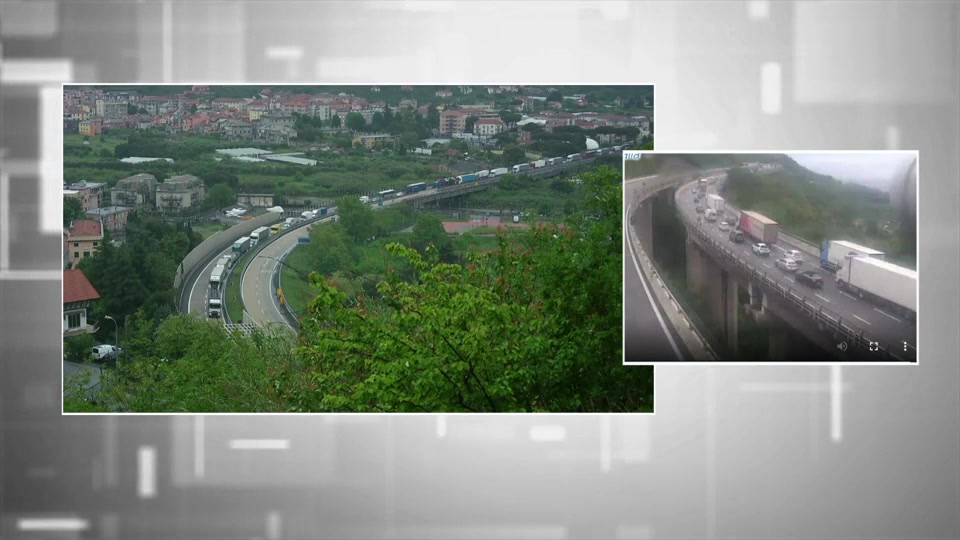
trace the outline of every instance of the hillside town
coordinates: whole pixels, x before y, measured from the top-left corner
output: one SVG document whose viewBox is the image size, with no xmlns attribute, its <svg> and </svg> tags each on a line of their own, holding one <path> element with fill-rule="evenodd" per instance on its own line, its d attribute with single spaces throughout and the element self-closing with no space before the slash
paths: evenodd
<svg viewBox="0 0 960 540">
<path fill-rule="evenodd" d="M 170 95 L 145 95 L 133 90 L 112 90 L 108 87 L 89 87 L 67 88 L 64 93 L 64 131 L 93 137 L 112 129 L 139 130 L 162 129 L 169 135 L 182 134 L 217 135 L 223 140 L 289 143 L 298 139 L 295 115 L 308 116 L 325 123 L 331 128 L 349 127 L 348 118 L 353 112 L 368 126 L 377 126 L 375 115 L 389 110 L 411 109 L 422 115 L 439 114 L 439 124 L 434 130 L 433 136 L 482 141 L 507 131 L 520 131 L 519 142 L 530 142 L 532 131 L 518 129 L 527 124 L 537 124 L 549 133 L 558 127 L 575 126 L 587 130 L 605 127 L 632 127 L 649 136 L 652 118 L 646 115 L 630 115 L 603 110 L 623 106 L 625 99 L 618 97 L 608 104 L 593 104 L 585 94 L 564 95 L 551 88 L 506 86 L 488 87 L 462 87 L 437 90 L 429 102 L 412 97 L 389 103 L 382 99 L 373 100 L 348 93 L 297 93 L 269 88 L 251 89 L 251 97 L 215 97 L 209 86 L 194 86 Z M 378 139 L 392 140 L 391 135 L 370 133 L 356 141 L 371 148 Z M 512 98 L 509 112 L 520 116 L 508 115 L 495 105 L 495 98 L 508 93 Z M 652 108 L 652 99 L 647 98 L 639 107 Z M 376 95 L 380 87 L 371 87 L 364 93 Z M 401 91 L 413 92 L 413 87 L 400 87 Z M 597 140 L 603 144 L 611 141 Z"/>
</svg>

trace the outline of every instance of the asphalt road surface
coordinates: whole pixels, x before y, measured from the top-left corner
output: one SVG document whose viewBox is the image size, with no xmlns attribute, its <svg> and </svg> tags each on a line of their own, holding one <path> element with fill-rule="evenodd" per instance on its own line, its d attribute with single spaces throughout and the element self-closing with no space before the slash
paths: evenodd
<svg viewBox="0 0 960 540">
<path fill-rule="evenodd" d="M 804 260 L 799 270 L 816 270 L 823 278 L 823 289 L 814 289 L 797 282 L 794 273 L 781 270 L 775 266 L 775 262 L 787 250 L 800 248 L 782 237 L 771 249 L 770 256 L 757 256 L 752 251 L 752 243 L 749 239 L 740 245 L 729 241 L 728 232 L 719 230 L 719 221 L 712 223 L 703 220 L 700 226 L 713 238 L 723 243 L 749 263 L 768 273 L 774 279 L 782 282 L 802 296 L 820 304 L 825 308 L 838 316 L 851 328 L 861 328 L 866 336 L 887 348 L 894 354 L 907 359 L 902 343 L 906 342 L 915 347 L 917 340 L 917 334 L 915 325 L 887 311 L 868 300 L 859 298 L 839 289 L 832 275 L 819 267 L 819 258 L 803 251 Z M 693 190 L 695 184 L 691 183 L 681 187 L 678 191 L 678 209 L 695 221 L 697 216 Z M 725 214 L 739 215 L 736 209 L 731 207 Z M 715 192 L 712 184 L 708 189 L 708 193 Z"/>
<path fill-rule="evenodd" d="M 680 361 L 688 359 L 690 355 L 657 301 L 647 277 L 643 275 L 637 259 L 638 254 L 627 241 L 624 270 L 624 289 L 625 293 L 624 312 L 624 362 L 643 363 L 667 361 Z M 633 200 L 640 188 L 640 182 L 629 182 L 624 184 L 625 200 Z M 632 226 L 626 218 L 624 224 L 624 237 L 629 238 L 628 228 Z"/>
</svg>

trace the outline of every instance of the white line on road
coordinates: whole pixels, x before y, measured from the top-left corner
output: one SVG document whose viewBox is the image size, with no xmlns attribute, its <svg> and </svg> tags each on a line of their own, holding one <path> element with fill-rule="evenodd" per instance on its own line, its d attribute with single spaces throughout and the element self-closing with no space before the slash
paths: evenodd
<svg viewBox="0 0 960 540">
<path fill-rule="evenodd" d="M 871 325 L 871 323 L 855 314 L 853 314 L 853 317 L 857 318 L 859 320 L 868 325 Z"/>
<path fill-rule="evenodd" d="M 772 266 L 770 264 L 766 263 L 762 263 L 763 266 L 768 268 L 772 268 Z"/>
<path fill-rule="evenodd" d="M 901 319 L 887 313 L 877 308 L 874 308 L 874 310 L 886 316 L 895 321 L 899 322 L 903 322 Z"/>
<path fill-rule="evenodd" d="M 229 447 L 233 450 L 286 450 L 290 448 L 290 439 L 234 439 L 229 441 Z"/>
<path fill-rule="evenodd" d="M 824 297 L 817 293 L 815 293 L 815 296 L 821 300 L 825 302 L 830 303 L 830 300 Z"/>
<path fill-rule="evenodd" d="M 840 293 L 849 298 L 854 300 L 858 300 L 857 298 L 845 292 L 841 291 L 840 292 Z"/>
<path fill-rule="evenodd" d="M 784 279 L 785 279 L 793 283 L 795 283 L 795 280 L 792 278 L 785 276 L 784 275 Z"/>
</svg>

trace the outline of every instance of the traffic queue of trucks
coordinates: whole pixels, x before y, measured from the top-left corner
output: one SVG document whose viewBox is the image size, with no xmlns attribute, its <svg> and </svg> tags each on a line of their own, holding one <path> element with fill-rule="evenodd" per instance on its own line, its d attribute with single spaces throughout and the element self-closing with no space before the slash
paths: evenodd
<svg viewBox="0 0 960 540">
<path fill-rule="evenodd" d="M 478 171 L 474 173 L 451 177 L 437 179 L 433 183 L 434 188 L 441 188 L 453 185 L 457 185 L 500 176 L 509 172 L 516 174 L 521 174 L 528 171 L 596 158 L 622 152 L 622 146 L 616 146 L 609 148 L 601 148 L 562 157 L 546 158 L 526 163 L 517 164 L 509 167 Z"/>
<path fill-rule="evenodd" d="M 260 227 L 251 232 L 249 237 L 251 240 L 251 246 L 249 247 L 254 247 L 261 243 L 266 241 L 270 234 L 270 229 L 267 227 Z"/>
</svg>

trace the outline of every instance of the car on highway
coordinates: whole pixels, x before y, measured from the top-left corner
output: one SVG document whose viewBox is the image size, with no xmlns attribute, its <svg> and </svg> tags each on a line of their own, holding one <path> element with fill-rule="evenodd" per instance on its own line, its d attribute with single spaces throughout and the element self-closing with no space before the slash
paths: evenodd
<svg viewBox="0 0 960 540">
<path fill-rule="evenodd" d="M 705 207 L 702 205 L 697 205 L 696 208 L 696 212 L 701 214 L 705 212 Z"/>
<path fill-rule="evenodd" d="M 738 229 L 730 231 L 729 236 L 730 241 L 737 243 L 744 243 L 744 236 L 742 231 Z"/>
<path fill-rule="evenodd" d="M 809 270 L 808 270 L 797 273 L 797 281 L 814 288 L 823 288 L 823 280 L 820 274 Z"/>
<path fill-rule="evenodd" d="M 803 256 L 801 252 L 797 250 L 788 250 L 784 252 L 784 258 L 792 259 L 799 264 L 803 262 Z"/>
<path fill-rule="evenodd" d="M 724 232 L 729 230 L 729 224 L 725 221 L 721 221 L 718 223 L 718 227 L 720 231 L 724 231 Z"/>
<path fill-rule="evenodd" d="M 770 256 L 770 250 L 768 246 L 764 243 L 757 243 L 752 246 L 752 250 L 754 254 L 761 256 Z"/>
<path fill-rule="evenodd" d="M 784 258 L 780 258 L 775 263 L 777 267 L 785 271 L 790 272 L 795 272 L 798 268 L 799 265 L 791 259 Z"/>
</svg>

